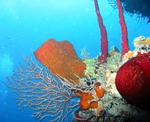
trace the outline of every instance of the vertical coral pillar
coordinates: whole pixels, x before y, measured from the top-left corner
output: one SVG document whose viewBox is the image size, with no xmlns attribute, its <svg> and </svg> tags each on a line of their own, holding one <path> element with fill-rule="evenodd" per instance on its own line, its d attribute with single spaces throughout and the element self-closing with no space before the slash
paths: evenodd
<svg viewBox="0 0 150 122">
<path fill-rule="evenodd" d="M 119 22 L 121 27 L 122 39 L 122 56 L 129 51 L 128 40 L 127 34 L 128 36 L 127 32 L 127 28 L 125 23 L 125 19 L 124 19 L 122 6 L 120 0 L 115 0 L 117 1 L 117 5 L 119 13 Z"/>
<path fill-rule="evenodd" d="M 107 35 L 105 27 L 103 23 L 103 20 L 101 15 L 100 12 L 98 4 L 98 1 L 96 0 L 94 0 L 95 8 L 98 21 L 99 26 L 101 33 L 101 55 L 99 56 L 99 60 L 102 64 L 103 63 L 106 61 L 108 54 L 108 46 Z"/>
</svg>

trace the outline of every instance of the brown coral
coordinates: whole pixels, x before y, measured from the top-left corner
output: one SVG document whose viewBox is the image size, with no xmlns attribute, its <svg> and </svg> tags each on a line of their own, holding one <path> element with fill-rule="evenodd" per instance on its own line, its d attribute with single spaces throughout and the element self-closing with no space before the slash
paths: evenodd
<svg viewBox="0 0 150 122">
<path fill-rule="evenodd" d="M 59 75 L 61 78 L 66 79 L 71 82 L 73 83 L 77 83 L 77 85 L 80 81 L 78 80 L 83 77 L 84 77 L 84 70 L 86 69 L 86 65 L 78 58 L 72 45 L 67 41 L 65 41 L 59 42 L 53 39 L 49 39 L 48 41 L 43 44 L 40 48 L 35 51 L 35 53 L 34 53 L 36 58 L 51 71 L 51 73 L 55 75 Z"/>
</svg>

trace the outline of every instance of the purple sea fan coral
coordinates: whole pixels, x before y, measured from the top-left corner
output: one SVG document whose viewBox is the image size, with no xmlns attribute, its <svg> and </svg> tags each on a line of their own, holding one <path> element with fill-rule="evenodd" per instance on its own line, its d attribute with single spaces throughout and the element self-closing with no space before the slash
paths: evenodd
<svg viewBox="0 0 150 122">
<path fill-rule="evenodd" d="M 26 64 L 17 68 L 17 69 L 12 76 L 8 78 L 8 82 L 7 83 L 10 88 L 14 90 L 18 94 L 17 101 L 19 106 L 27 107 L 32 109 L 34 111 L 33 116 L 38 119 L 41 120 L 60 121 L 67 121 L 68 119 L 68 115 L 70 114 L 79 108 L 79 106 L 76 102 L 76 104 L 72 103 L 72 100 L 75 96 L 74 92 L 71 90 L 70 86 L 65 84 L 66 83 L 62 81 L 58 78 L 51 75 L 49 71 L 36 63 L 31 59 L 30 58 L 26 60 Z"/>
</svg>

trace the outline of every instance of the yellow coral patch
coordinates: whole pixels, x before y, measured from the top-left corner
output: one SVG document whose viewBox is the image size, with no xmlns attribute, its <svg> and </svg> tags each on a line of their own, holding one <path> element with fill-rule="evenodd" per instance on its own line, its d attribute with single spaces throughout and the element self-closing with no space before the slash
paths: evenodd
<svg viewBox="0 0 150 122">
<path fill-rule="evenodd" d="M 143 40 L 138 39 L 134 41 L 135 46 L 144 45 L 150 45 L 150 38 L 147 38 Z"/>
</svg>

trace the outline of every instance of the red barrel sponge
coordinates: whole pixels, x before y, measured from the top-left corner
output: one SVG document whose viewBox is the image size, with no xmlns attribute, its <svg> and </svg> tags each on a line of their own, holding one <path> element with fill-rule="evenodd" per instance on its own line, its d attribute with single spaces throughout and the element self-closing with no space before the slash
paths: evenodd
<svg viewBox="0 0 150 122">
<path fill-rule="evenodd" d="M 119 92 L 126 101 L 131 104 L 135 105 L 139 107 L 145 108 L 149 108 L 148 107 L 150 103 L 150 52 L 148 53 L 146 53 L 133 58 L 125 63 L 125 64 L 121 66 L 117 73 L 115 81 L 116 85 L 116 87 Z"/>
</svg>

